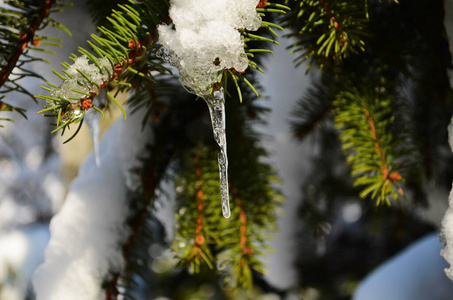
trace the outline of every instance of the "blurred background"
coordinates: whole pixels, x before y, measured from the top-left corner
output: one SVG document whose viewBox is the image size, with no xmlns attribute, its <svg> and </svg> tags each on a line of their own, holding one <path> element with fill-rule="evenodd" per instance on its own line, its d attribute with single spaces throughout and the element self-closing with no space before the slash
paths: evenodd
<svg viewBox="0 0 453 300">
<path fill-rule="evenodd" d="M 376 208 L 374 203 L 359 198 L 343 156 L 332 123 L 326 122 L 322 127 L 323 134 L 314 134 L 302 140 L 295 137 L 292 127 L 297 120 L 295 105 L 322 76 L 315 68 L 306 74 L 307 62 L 296 68 L 293 56 L 287 48 L 295 40 L 279 37 L 281 45 L 272 47 L 275 53 L 266 57 L 263 62 L 266 74 L 256 76 L 264 91 L 265 98 L 258 100 L 259 105 L 271 109 L 266 116 L 266 124 L 256 124 L 254 128 L 265 136 L 261 141 L 263 147 L 269 150 L 268 163 L 274 167 L 282 181 L 281 190 L 285 200 L 278 218 L 279 233 L 269 242 L 275 251 L 262 258 L 265 263 L 266 275 L 255 284 L 260 288 L 241 299 L 299 299 L 310 300 L 325 299 L 388 300 L 421 299 L 440 300 L 453 298 L 453 283 L 443 273 L 448 265 L 440 255 L 441 245 L 438 234 L 442 219 L 448 206 L 448 195 L 452 180 L 452 156 L 447 145 L 446 127 L 442 134 L 446 140 L 441 144 L 439 174 L 423 181 L 423 196 L 393 205 Z M 13 97 L 18 105 L 27 109 L 28 121 L 11 114 L 15 122 L 6 124 L 0 131 L 0 300 L 34 299 L 30 280 L 33 272 L 43 260 L 45 247 L 50 237 L 48 225 L 52 217 L 61 208 L 71 182 L 78 174 L 80 166 L 93 149 L 92 135 L 85 125 L 74 140 L 63 145 L 64 137 L 50 133 L 52 129 L 47 120 L 34 113 L 42 108 L 42 103 L 35 104 L 26 96 L 19 93 Z M 50 59 L 54 69 L 80 46 L 86 46 L 86 41 L 95 30 L 88 7 L 83 0 L 77 0 L 75 5 L 54 16 L 72 32 L 72 38 L 60 31 L 48 29 L 50 34 L 64 40 L 63 45 Z M 223 299 L 209 283 L 202 284 L 179 278 L 188 275 L 183 272 L 178 276 L 179 289 L 188 291 L 185 296 L 173 296 L 162 288 L 155 296 L 149 291 L 136 293 L 137 299 Z M 168 194 L 159 204 L 157 216 L 166 229 L 167 235 L 164 240 L 170 243 L 174 229 L 175 192 L 171 181 L 164 188 Z M 445 6 L 445 28 L 449 36 L 453 38 L 453 1 L 441 1 Z M 100 126 L 101 136 L 120 115 L 119 110 L 112 109 Z M 33 70 L 47 78 L 52 78 L 50 67 L 42 62 L 32 65 Z M 41 93 L 38 80 L 23 80 L 22 84 L 33 94 Z M 415 84 L 409 80 L 404 84 L 407 94 L 416 93 L 412 88 Z M 161 286 L 176 284 L 170 279 L 158 281 Z M 451 88 L 445 99 L 452 107 Z M 443 114 L 450 114 L 447 118 L 451 117 L 451 110 L 446 109 Z"/>
</svg>

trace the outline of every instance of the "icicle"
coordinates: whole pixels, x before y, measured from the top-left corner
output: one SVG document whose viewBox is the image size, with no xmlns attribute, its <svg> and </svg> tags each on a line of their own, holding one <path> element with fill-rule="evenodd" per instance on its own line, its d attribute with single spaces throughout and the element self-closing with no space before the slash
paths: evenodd
<svg viewBox="0 0 453 300">
<path fill-rule="evenodd" d="M 93 109 L 86 110 L 85 120 L 89 128 L 90 134 L 92 139 L 93 147 L 93 151 L 95 159 L 96 166 L 99 167 L 101 162 L 100 157 L 99 148 L 99 144 L 100 126 L 99 126 L 101 115 L 97 111 Z M 101 92 L 94 100 L 93 104 L 99 107 L 104 107 L 107 101 L 105 92 Z"/>
<path fill-rule="evenodd" d="M 99 143 L 99 134 L 100 130 L 99 125 L 100 117 L 101 117 L 99 113 L 93 109 L 90 110 L 85 113 L 85 120 L 87 125 L 88 125 L 93 145 L 93 151 L 95 159 L 96 166 L 99 167 L 100 165 Z"/>
<path fill-rule="evenodd" d="M 204 98 L 209 108 L 213 130 L 214 138 L 220 148 L 220 151 L 218 155 L 218 158 L 220 181 L 221 203 L 223 216 L 228 219 L 231 214 L 229 204 L 229 197 L 228 176 L 227 172 L 228 166 L 227 147 L 226 138 L 226 130 L 224 97 L 223 88 L 219 91 L 215 91 L 213 96 L 210 95 Z"/>
</svg>

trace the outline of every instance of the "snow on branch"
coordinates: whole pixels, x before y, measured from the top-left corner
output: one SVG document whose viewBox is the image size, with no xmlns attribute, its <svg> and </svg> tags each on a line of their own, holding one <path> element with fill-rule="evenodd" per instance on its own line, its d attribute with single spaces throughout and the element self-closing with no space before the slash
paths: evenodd
<svg viewBox="0 0 453 300">
<path fill-rule="evenodd" d="M 449 196 L 449 206 L 442 221 L 442 226 L 440 235 L 440 239 L 443 244 L 443 249 L 441 250 L 441 254 L 450 265 L 450 268 L 444 270 L 448 276 L 453 282 L 453 187 Z M 453 119 L 448 127 L 449 143 L 453 152 Z"/>
<path fill-rule="evenodd" d="M 180 81 L 189 91 L 202 97 L 208 95 L 211 88 L 217 81 L 219 72 L 225 69 L 234 69 L 239 72 L 243 72 L 248 66 L 248 59 L 244 49 L 244 39 L 238 29 L 257 30 L 261 25 L 261 18 L 256 11 L 258 0 L 237 0 L 233 1 L 213 0 L 172 0 L 169 13 L 176 30 L 171 29 L 169 25 L 162 25 L 158 27 L 159 38 L 163 46 L 167 48 L 169 52 L 164 56 L 180 71 Z"/>
<path fill-rule="evenodd" d="M 88 158 L 81 168 L 79 175 L 72 184 L 62 209 L 52 220 L 50 225 L 51 237 L 49 244 L 45 252 L 45 261 L 34 274 L 33 283 L 38 300 L 57 300 L 101 299 L 103 294 L 102 285 L 108 279 L 110 274 L 121 271 L 125 263 L 122 254 L 122 244 L 128 239 L 130 228 L 124 225 L 129 213 L 129 208 L 126 197 L 128 176 L 131 158 L 136 156 L 144 147 L 143 132 L 135 130 L 141 122 L 143 115 L 139 113 L 133 113 L 131 119 L 126 122 L 122 120 L 117 121 L 104 136 L 99 149 L 103 154 L 100 167 L 95 167 L 93 154 Z"/>
</svg>

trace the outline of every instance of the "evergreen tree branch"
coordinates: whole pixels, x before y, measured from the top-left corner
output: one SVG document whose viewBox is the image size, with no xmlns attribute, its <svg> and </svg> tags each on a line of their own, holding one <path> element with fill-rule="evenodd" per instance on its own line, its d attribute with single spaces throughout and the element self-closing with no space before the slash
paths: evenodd
<svg viewBox="0 0 453 300">
<path fill-rule="evenodd" d="M 286 37 L 292 37 L 298 40 L 289 47 L 295 53 L 300 53 L 295 59 L 296 64 L 299 65 L 309 59 L 310 61 L 307 72 L 313 63 L 317 64 L 321 68 L 331 64 L 336 65 L 349 56 L 365 51 L 365 40 L 369 35 L 369 31 L 367 27 L 368 19 L 368 8 L 365 1 L 320 0 L 322 1 L 296 1 L 291 7 L 291 13 L 284 18 L 284 25 L 292 31 Z"/>
<path fill-rule="evenodd" d="M 103 108 L 95 105 L 94 100 L 101 92 L 105 92 L 109 101 L 118 107 L 126 118 L 124 107 L 115 99 L 118 93 L 134 88 L 140 88 L 140 85 L 146 81 L 155 82 L 155 75 L 163 74 L 168 72 L 161 60 L 150 53 L 156 53 L 156 27 L 167 14 L 168 3 L 157 5 L 152 5 L 150 0 L 136 2 L 130 0 L 128 5 L 119 5 L 119 11 L 113 10 L 107 27 L 98 27 L 103 36 L 91 35 L 95 43 L 89 42 L 92 49 L 97 55 L 97 57 L 87 50 L 79 47 L 80 57 L 74 55 L 70 58 L 75 62 L 72 66 L 66 63 L 61 64 L 66 68 L 63 75 L 55 71 L 53 72 L 64 81 L 60 86 L 49 83 L 50 88 L 44 87 L 51 95 L 40 95 L 36 97 L 47 101 L 46 108 L 37 113 L 51 112 L 57 117 L 56 128 L 53 132 L 63 129 L 63 131 L 71 125 L 83 122 L 85 111 L 91 108 L 101 112 Z M 118 86 L 116 93 L 112 95 L 107 89 L 111 86 Z M 152 6 L 153 10 L 148 9 Z"/>
<path fill-rule="evenodd" d="M 178 85 L 167 82 L 167 87 L 163 88 L 158 77 L 158 84 L 151 94 L 151 89 L 140 89 L 138 94 L 133 96 L 142 100 L 134 99 L 132 104 L 138 106 L 144 102 L 149 103 L 153 102 L 152 109 L 157 113 L 142 126 L 152 128 L 151 141 L 140 158 L 141 162 L 140 167 L 131 171 L 139 183 L 138 188 L 131 190 L 129 199 L 131 214 L 126 225 L 131 228 L 131 233 L 127 241 L 123 246 L 123 255 L 126 265 L 122 273 L 111 274 L 111 278 L 106 278 L 104 286 L 106 293 L 106 299 L 114 299 L 118 296 L 128 292 L 130 287 L 134 285 L 134 275 L 141 276 L 147 272 L 148 265 L 137 263 L 137 255 L 144 255 L 143 251 L 147 253 L 150 243 L 157 239 L 148 227 L 153 218 L 154 205 L 158 197 L 160 185 L 168 177 L 169 167 L 176 158 L 192 146 L 192 141 L 187 139 L 184 128 L 194 120 L 198 121 L 201 111 L 206 107 L 193 104 L 193 97 L 189 95 Z"/>
<path fill-rule="evenodd" d="M 39 45 L 39 40 L 34 40 L 35 33 L 44 21 L 48 16 L 51 9 L 56 3 L 56 0 L 46 0 L 36 11 L 35 15 L 30 21 L 30 25 L 22 31 L 20 33 L 18 37 L 18 42 L 15 48 L 7 59 L 8 65 L 3 67 L 0 72 L 0 87 L 4 85 L 10 74 L 16 65 L 27 46 L 31 42 L 35 46 Z"/>
<path fill-rule="evenodd" d="M 384 203 L 390 205 L 389 199 L 397 200 L 399 196 L 405 199 L 405 195 L 400 185 L 404 180 L 399 170 L 402 158 L 401 153 L 397 151 L 399 144 L 394 138 L 390 130 L 391 116 L 391 100 L 381 97 L 376 93 L 371 94 L 369 92 L 362 93 L 357 89 L 340 92 L 334 102 L 335 125 L 340 131 L 340 136 L 347 159 L 352 168 L 352 175 L 358 177 L 354 184 L 366 186 L 359 195 L 363 198 L 369 196 L 376 201 L 377 206 Z"/>
<path fill-rule="evenodd" d="M 117 8 L 119 4 L 123 5 L 128 4 L 128 0 L 112 0 L 108 1 L 100 0 L 86 0 L 87 5 L 90 7 L 90 11 L 92 12 L 93 20 L 97 26 L 108 26 L 109 24 L 107 18 L 111 13 L 113 9 Z"/>
<path fill-rule="evenodd" d="M 188 266 L 191 273 L 200 273 L 204 268 L 215 269 L 215 260 L 212 250 L 221 238 L 216 219 L 220 216 L 214 212 L 218 212 L 219 195 L 215 191 L 219 189 L 219 185 L 217 165 L 215 161 L 207 158 L 214 152 L 202 148 L 197 150 L 193 157 L 188 163 L 188 169 L 181 174 L 184 176 L 177 181 L 178 189 L 182 191 L 178 195 L 177 221 L 178 225 L 176 236 L 172 246 L 181 264 Z"/>
<path fill-rule="evenodd" d="M 232 215 L 229 219 L 223 220 L 224 234 L 221 252 L 218 256 L 221 270 L 225 273 L 225 283 L 232 288 L 233 292 L 239 289 L 251 289 L 258 274 L 264 274 L 264 269 L 259 257 L 264 254 L 264 250 L 269 250 L 267 242 L 276 230 L 277 209 L 283 198 L 276 187 L 279 183 L 274 171 L 270 166 L 261 160 L 269 154 L 258 144 L 259 136 L 251 126 L 254 116 L 248 112 L 254 107 L 248 108 L 231 104 L 228 109 L 235 111 L 227 113 L 231 118 L 227 121 L 229 125 L 227 129 L 228 142 L 237 146 L 229 149 L 229 155 L 231 159 L 230 169 L 231 202 L 233 206 Z"/>
<path fill-rule="evenodd" d="M 7 93 L 17 91 L 29 95 L 34 101 L 34 97 L 25 89 L 20 84 L 21 79 L 29 76 L 43 79 L 41 75 L 27 69 L 26 67 L 30 62 L 39 61 L 47 62 L 46 60 L 30 55 L 28 50 L 40 51 L 52 53 L 53 52 L 37 47 L 41 45 L 60 46 L 61 40 L 55 38 L 42 36 L 36 33 L 48 25 L 61 28 L 69 34 L 66 28 L 60 24 L 54 21 L 49 18 L 50 13 L 57 11 L 62 5 L 56 0 L 44 0 L 34 1 L 28 0 L 26 1 L 6 1 L 4 6 L 0 8 L 0 18 L 3 26 L 0 29 L 0 39 L 3 45 L 0 48 L 0 94 L 4 94 L 0 98 L 0 111 L 16 111 L 26 119 L 25 110 L 8 103 L 2 101 Z"/>
</svg>

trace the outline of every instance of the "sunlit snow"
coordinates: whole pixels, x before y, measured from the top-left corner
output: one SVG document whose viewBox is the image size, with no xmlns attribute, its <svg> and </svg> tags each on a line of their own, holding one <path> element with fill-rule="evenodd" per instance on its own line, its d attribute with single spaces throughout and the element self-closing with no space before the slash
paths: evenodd
<svg viewBox="0 0 453 300">
<path fill-rule="evenodd" d="M 244 44 L 243 39 L 238 29 L 257 30 L 261 24 L 261 18 L 255 10 L 259 0 L 236 0 L 232 1 L 212 0 L 172 0 L 169 14 L 175 26 L 175 30 L 166 25 L 160 25 L 158 29 L 160 42 L 169 51 L 165 56 L 171 64 L 178 68 L 181 82 L 189 91 L 202 97 L 208 94 L 211 87 L 217 80 L 218 72 L 224 69 L 229 69 L 233 68 L 240 72 L 244 71 L 248 65 L 248 60 L 244 50 Z"/>
<path fill-rule="evenodd" d="M 129 212 L 126 196 L 128 169 L 123 168 L 129 164 L 124 160 L 131 156 L 136 156 L 143 148 L 144 143 L 143 132 L 137 129 L 143 117 L 141 113 L 135 113 L 126 121 L 120 120 L 113 124 L 104 136 L 100 145 L 101 159 L 100 167 L 96 167 L 93 155 L 88 158 L 81 168 L 79 175 L 70 186 L 68 195 L 61 210 L 52 220 L 50 224 L 51 239 L 45 253 L 45 261 L 36 271 L 33 278 L 33 283 L 38 300 L 44 300 L 101 299 L 103 282 L 110 272 L 117 272 L 121 270 L 124 263 L 121 246 L 127 238 L 129 231 L 124 224 Z"/>
</svg>

